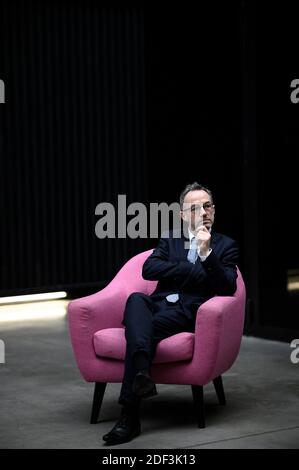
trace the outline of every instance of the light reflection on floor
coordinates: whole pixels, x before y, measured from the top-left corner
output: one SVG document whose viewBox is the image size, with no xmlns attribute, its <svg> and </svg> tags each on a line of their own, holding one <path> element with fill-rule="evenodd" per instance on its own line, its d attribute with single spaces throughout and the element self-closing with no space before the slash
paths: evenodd
<svg viewBox="0 0 299 470">
<path fill-rule="evenodd" d="M 3 323 L 16 322 L 38 320 L 38 321 L 62 318 L 66 316 L 69 300 L 51 300 L 49 301 L 29 302 L 17 304 L 11 304 L 0 306 L 0 324 Z"/>
</svg>

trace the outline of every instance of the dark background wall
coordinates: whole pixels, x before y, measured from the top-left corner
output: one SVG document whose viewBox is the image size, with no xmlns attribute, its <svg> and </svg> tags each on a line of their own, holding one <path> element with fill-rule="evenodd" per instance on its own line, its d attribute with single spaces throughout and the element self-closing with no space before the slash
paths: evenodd
<svg viewBox="0 0 299 470">
<path fill-rule="evenodd" d="M 4 230 L 1 231 L 1 295 L 28 291 L 40 291 L 96 284 L 107 281 L 128 258 L 143 249 L 139 239 L 100 240 L 95 237 L 95 206 L 101 202 L 117 203 L 117 194 L 127 194 L 127 202 L 147 200 L 147 187 L 145 145 L 143 13 L 140 9 L 126 8 L 102 8 L 95 3 L 65 2 L 2 2 L 1 23 L 1 77 L 6 83 L 6 103 L 4 110 L 3 133 L 4 139 L 1 178 L 1 211 Z"/>
<path fill-rule="evenodd" d="M 247 333 L 289 340 L 299 332 L 298 301 L 296 292 L 287 292 L 288 275 L 299 267 L 299 260 L 295 224 L 297 205 L 298 108 L 290 102 L 290 81 L 296 77 L 296 15 L 290 15 L 288 6 L 270 9 L 248 1 L 200 5 L 195 11 L 190 7 L 139 6 L 112 6 L 95 2 L 26 2 L 26 6 L 4 0 L 1 4 L 0 77 L 6 84 L 6 105 L 0 105 L 1 197 L 1 295 L 64 289 L 74 296 L 97 290 L 107 283 L 125 261 L 138 252 L 156 245 L 157 240 L 135 239 L 99 240 L 94 234 L 96 204 L 106 201 L 116 204 L 118 194 L 127 194 L 127 202 L 174 202 L 185 184 L 198 180 L 213 190 L 216 207 L 215 229 L 236 238 L 241 248 L 240 267 L 246 280 L 248 296 L 246 328 Z"/>
<path fill-rule="evenodd" d="M 299 256 L 297 222 L 298 205 L 299 105 L 293 104 L 290 99 L 291 90 L 290 85 L 292 80 L 298 77 L 298 62 L 296 58 L 299 38 L 298 27 L 298 10 L 288 2 L 283 5 L 272 6 L 271 10 L 261 9 L 256 16 L 256 65 L 257 69 L 256 80 L 256 97 L 258 105 L 256 114 L 258 169 L 258 210 L 259 240 L 260 304 L 258 321 L 259 325 L 258 332 L 268 331 L 269 324 L 273 328 L 272 333 L 283 327 L 299 330 L 298 297 L 299 290 L 287 291 L 288 280 L 298 280 Z"/>
<path fill-rule="evenodd" d="M 147 145 L 148 159 L 151 163 L 149 170 L 149 188 L 151 200 L 177 200 L 178 195 L 185 184 L 197 180 L 205 184 L 213 190 L 217 214 L 215 228 L 221 230 L 242 241 L 242 181 L 240 177 L 242 173 L 241 142 L 241 68 L 240 7 L 219 4 L 217 15 L 213 6 L 203 5 L 196 9 L 179 7 L 152 9 L 147 7 L 145 14 L 146 99 Z M 162 166 L 165 171 L 159 171 Z"/>
</svg>

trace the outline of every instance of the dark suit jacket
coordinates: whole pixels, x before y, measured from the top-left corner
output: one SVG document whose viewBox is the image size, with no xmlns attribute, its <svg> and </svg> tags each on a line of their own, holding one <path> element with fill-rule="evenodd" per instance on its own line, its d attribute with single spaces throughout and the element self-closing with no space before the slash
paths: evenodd
<svg viewBox="0 0 299 470">
<path fill-rule="evenodd" d="M 233 239 L 211 230 L 211 245 L 212 251 L 205 261 L 202 262 L 198 256 L 194 265 L 187 260 L 188 247 L 185 247 L 185 242 L 189 242 L 188 238 L 184 237 L 183 231 L 171 231 L 163 234 L 157 247 L 144 263 L 142 273 L 143 278 L 147 280 L 158 280 L 157 286 L 151 296 L 157 299 L 161 299 L 172 293 L 179 293 L 179 301 L 183 310 L 188 317 L 193 319 L 199 306 L 204 302 L 215 295 L 229 296 L 233 295 L 236 289 L 236 280 L 237 276 L 236 265 L 238 262 L 238 248 L 236 243 Z"/>
</svg>

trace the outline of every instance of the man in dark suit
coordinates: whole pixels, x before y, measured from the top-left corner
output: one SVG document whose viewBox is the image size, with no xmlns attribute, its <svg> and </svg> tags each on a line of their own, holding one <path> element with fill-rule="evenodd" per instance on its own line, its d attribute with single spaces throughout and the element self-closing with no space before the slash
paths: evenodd
<svg viewBox="0 0 299 470">
<path fill-rule="evenodd" d="M 157 287 L 151 295 L 136 292 L 130 295 L 127 301 L 123 321 L 127 343 L 125 363 L 125 371 L 119 401 L 123 406 L 120 418 L 110 432 L 102 437 L 109 446 L 129 441 L 140 434 L 140 399 L 156 395 L 156 387 L 150 375 L 150 367 L 159 341 L 172 335 L 186 331 L 194 333 L 196 313 L 200 305 L 215 295 L 233 295 L 236 289 L 238 250 L 236 242 L 230 238 L 212 230 L 215 214 L 215 210 L 211 190 L 195 182 L 184 189 L 180 197 L 180 214 L 184 222 L 184 229 L 163 234 L 157 247 L 144 263 L 142 273 L 144 280 L 158 280 Z"/>
</svg>

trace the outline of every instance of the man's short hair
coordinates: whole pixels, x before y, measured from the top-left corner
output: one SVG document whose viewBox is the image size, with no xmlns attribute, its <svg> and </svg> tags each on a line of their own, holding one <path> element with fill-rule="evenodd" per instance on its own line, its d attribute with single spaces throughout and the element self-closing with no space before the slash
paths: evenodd
<svg viewBox="0 0 299 470">
<path fill-rule="evenodd" d="M 180 207 L 182 210 L 183 206 L 183 205 L 186 194 L 190 192 L 190 191 L 201 190 L 202 190 L 208 193 L 210 197 L 212 202 L 213 202 L 213 198 L 212 193 L 208 188 L 202 185 L 197 182 L 193 182 L 192 184 L 188 184 L 181 193 L 180 196 Z"/>
</svg>

